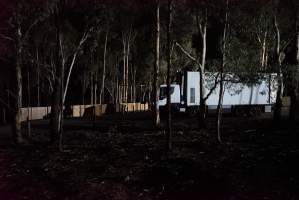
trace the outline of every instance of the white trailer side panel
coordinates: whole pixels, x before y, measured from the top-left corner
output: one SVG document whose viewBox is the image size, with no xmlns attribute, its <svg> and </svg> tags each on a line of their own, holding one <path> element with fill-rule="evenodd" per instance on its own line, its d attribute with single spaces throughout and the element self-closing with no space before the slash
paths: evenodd
<svg viewBox="0 0 299 200">
<path fill-rule="evenodd" d="M 226 79 L 233 81 L 224 81 L 224 89 L 223 104 L 224 106 L 241 105 L 264 105 L 271 104 L 275 103 L 277 87 L 277 82 L 275 79 L 275 75 L 271 75 L 271 82 L 268 75 L 263 76 L 257 83 L 248 85 L 248 84 L 232 80 L 230 75 L 226 75 Z M 209 97 L 206 102 L 208 106 L 214 106 L 218 105 L 219 95 L 219 83 L 216 88 Z M 213 87 L 215 83 L 216 74 L 207 73 L 205 74 L 206 88 L 206 94 L 208 94 Z M 271 84 L 271 93 L 269 96 L 269 81 Z M 270 96 L 270 101 L 269 99 Z"/>
</svg>

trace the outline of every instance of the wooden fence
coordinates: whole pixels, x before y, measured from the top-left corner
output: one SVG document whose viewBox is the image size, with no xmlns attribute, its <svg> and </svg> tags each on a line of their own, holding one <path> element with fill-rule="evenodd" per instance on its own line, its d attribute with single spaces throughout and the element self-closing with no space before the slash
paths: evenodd
<svg viewBox="0 0 299 200">
<path fill-rule="evenodd" d="M 45 118 L 46 116 L 50 114 L 51 110 L 51 107 L 31 107 L 27 108 L 21 108 L 22 113 L 21 117 L 21 121 L 32 120 L 37 120 Z"/>
<path fill-rule="evenodd" d="M 64 110 L 64 114 L 69 117 L 78 117 L 89 118 L 94 115 L 94 111 L 95 112 L 95 116 L 99 117 L 105 114 L 113 113 L 117 113 L 134 112 L 148 111 L 149 107 L 147 103 L 144 104 L 140 103 L 122 103 L 118 104 L 97 104 L 93 106 L 94 105 L 78 105 L 66 106 Z M 22 114 L 21 119 L 22 121 L 43 119 L 49 116 L 51 112 L 51 107 L 30 107 L 28 108 L 22 108 Z"/>
</svg>

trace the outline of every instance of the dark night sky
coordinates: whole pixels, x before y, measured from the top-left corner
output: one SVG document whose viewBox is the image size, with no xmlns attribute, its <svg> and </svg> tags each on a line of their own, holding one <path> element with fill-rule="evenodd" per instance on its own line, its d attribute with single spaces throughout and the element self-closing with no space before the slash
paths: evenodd
<svg viewBox="0 0 299 200">
<path fill-rule="evenodd" d="M 0 16 L 0 33 L 8 34 L 8 26 L 7 22 L 10 16 L 11 16 L 13 5 L 19 0 L 0 0 L 0 9 L 1 7 Z M 266 3 L 270 1 L 270 0 L 230 0 L 230 2 L 233 6 L 237 5 L 240 9 L 245 10 L 249 13 L 251 13 L 252 12 Z M 145 4 L 148 4 L 153 0 L 109 0 L 110 6 L 114 6 L 116 7 L 118 6 L 120 1 L 128 3 L 131 6 L 136 9 L 140 8 L 143 9 Z M 10 53 L 9 51 L 8 53 L 8 46 L 10 46 L 8 41 L 7 41 L 0 37 L 0 62 L 3 62 L 3 58 L 5 54 Z M 94 1 L 84 0 L 73 0 L 69 2 L 71 2 L 77 4 L 87 4 Z M 41 5 L 43 1 L 43 3 L 48 2 L 45 0 L 29 0 L 25 1 L 28 2 L 32 3 L 32 2 L 37 5 Z M 219 0 L 215 0 L 213 1 L 208 1 L 211 5 L 219 3 Z M 192 2 L 192 0 L 183 0 L 179 1 L 184 3 L 188 2 Z M 289 0 L 283 2 L 285 5 Z M 215 36 L 212 36 L 209 33 L 209 36 L 213 37 Z M 106 1 L 104 0 L 98 0 L 101 1 Z M 3 68 L 3 64 L 2 67 L 0 68 Z"/>
</svg>

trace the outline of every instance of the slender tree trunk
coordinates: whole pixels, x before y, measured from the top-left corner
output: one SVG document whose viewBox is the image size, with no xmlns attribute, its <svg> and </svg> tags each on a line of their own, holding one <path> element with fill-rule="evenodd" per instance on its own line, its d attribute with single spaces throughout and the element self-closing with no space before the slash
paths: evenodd
<svg viewBox="0 0 299 200">
<path fill-rule="evenodd" d="M 22 67 L 23 65 L 22 60 L 24 36 L 23 36 L 21 24 L 20 17 L 18 12 L 16 12 L 16 33 L 15 31 L 16 37 L 16 45 L 15 43 L 16 49 L 16 56 L 15 77 L 15 84 L 16 82 L 15 89 L 15 93 L 16 95 L 14 108 L 15 106 L 14 115 L 14 122 L 12 126 L 13 134 L 12 132 L 13 138 L 15 143 L 20 144 L 26 142 L 25 139 L 22 134 L 21 122 L 22 110 L 21 111 L 22 105 Z"/>
<path fill-rule="evenodd" d="M 85 30 L 84 34 L 83 34 L 81 39 L 80 40 L 78 45 L 73 55 L 72 54 L 72 58 L 67 75 L 63 93 L 63 103 L 65 102 L 66 96 L 68 89 L 70 79 L 73 69 L 75 62 L 77 58 L 79 52 L 81 48 L 87 39 L 88 39 L 89 35 L 89 30 Z M 63 57 L 66 55 L 62 55 L 62 59 L 67 59 Z M 63 49 L 60 50 L 63 51 Z M 62 52 L 63 54 L 65 53 L 63 52 Z"/>
<path fill-rule="evenodd" d="M 274 119 L 275 121 L 279 121 L 281 118 L 282 97 L 283 93 L 283 76 L 281 67 L 280 52 L 280 41 L 281 43 L 280 35 L 280 31 L 278 25 L 277 18 L 278 17 L 274 16 L 274 24 L 276 36 L 276 45 L 275 60 L 276 66 L 275 66 L 277 70 L 278 85 L 276 101 L 274 112 Z"/>
<path fill-rule="evenodd" d="M 298 78 L 299 74 L 299 12 L 297 7 L 297 13 L 296 30 L 296 67 L 295 76 L 297 79 L 295 79 L 295 98 L 296 98 L 294 102 L 296 106 L 295 107 L 295 115 L 294 119 L 297 121 L 299 121 L 299 83 Z"/>
<path fill-rule="evenodd" d="M 136 68 L 135 63 L 135 53 L 133 49 L 132 51 L 132 57 L 131 59 L 132 61 L 131 64 L 132 62 L 131 67 L 131 85 L 132 89 L 131 94 L 131 102 L 134 103 L 135 103 L 136 99 L 135 94 L 135 77 L 136 71 L 135 66 Z"/>
<path fill-rule="evenodd" d="M 298 80 L 299 70 L 299 11 L 297 11 L 296 26 L 296 41 L 295 39 L 296 45 L 296 51 L 295 56 L 296 56 L 295 60 L 296 68 L 294 74 L 291 75 L 291 86 L 289 87 L 291 91 L 290 97 L 291 99 L 290 112 L 290 116 L 289 116 L 291 121 L 295 121 L 295 122 L 299 121 L 299 84 Z"/>
<path fill-rule="evenodd" d="M 55 71 L 56 75 L 54 77 L 54 83 L 52 96 L 51 111 L 51 117 L 50 121 L 51 129 L 51 142 L 52 144 L 56 143 L 59 139 L 60 131 L 61 125 L 60 127 L 61 107 L 61 101 L 62 95 L 61 97 L 62 91 L 61 92 L 62 79 L 63 73 L 61 69 L 62 68 L 60 60 L 61 56 L 61 45 L 60 26 L 59 17 L 60 17 L 57 10 L 57 12 L 55 15 L 56 36 L 56 44 L 55 49 L 56 53 L 55 62 L 55 66 L 56 70 Z"/>
<path fill-rule="evenodd" d="M 205 93 L 203 87 L 205 87 L 204 81 L 205 75 L 203 69 L 201 68 L 199 72 L 200 72 L 200 105 L 199 122 L 199 126 L 205 128 L 206 109 L 206 103 L 204 99 L 204 95 Z"/>
<path fill-rule="evenodd" d="M 127 50 L 126 54 L 127 52 L 126 59 L 126 83 L 125 96 L 126 102 L 130 102 L 128 101 L 129 97 L 128 93 L 129 89 L 129 63 L 130 47 L 130 39 L 128 39 L 127 44 Z"/>
<path fill-rule="evenodd" d="M 95 131 L 96 121 L 96 111 L 97 95 L 97 72 L 95 72 L 95 75 L 93 77 L 93 81 L 94 87 L 92 88 L 94 88 L 93 92 L 94 96 L 93 94 L 94 97 L 93 102 L 93 128 Z"/>
<path fill-rule="evenodd" d="M 201 127 L 205 127 L 206 109 L 206 103 L 204 98 L 205 94 L 205 69 L 206 55 L 206 51 L 207 45 L 206 41 L 207 17 L 207 11 L 206 9 L 203 21 L 203 23 L 200 23 L 198 13 L 196 17 L 198 31 L 200 33 L 202 41 L 202 53 L 201 58 L 202 58 L 201 62 L 201 66 L 199 66 L 200 78 L 200 105 L 199 126 Z"/>
<path fill-rule="evenodd" d="M 92 71 L 90 74 L 90 104 L 93 105 L 94 103 L 94 83 L 93 76 L 94 78 Z"/>
<path fill-rule="evenodd" d="M 128 103 L 128 86 L 129 88 L 128 81 L 128 59 L 129 51 L 128 53 L 129 47 L 128 40 L 127 42 L 126 53 L 125 62 L 126 60 L 125 64 L 126 62 L 125 73 L 125 102 Z"/>
<path fill-rule="evenodd" d="M 104 92 L 105 84 L 106 68 L 106 59 L 107 45 L 108 35 L 108 31 L 106 32 L 105 41 L 104 48 L 103 61 L 103 65 L 102 80 L 102 84 L 100 94 L 100 104 L 102 104 L 102 102 L 104 99 Z"/>
<path fill-rule="evenodd" d="M 299 65 L 299 11 L 297 11 L 297 15 L 296 26 L 296 64 Z M 297 67 L 299 67 L 298 65 Z"/>
<path fill-rule="evenodd" d="M 27 110 L 28 114 L 27 119 L 27 126 L 28 136 L 31 137 L 31 124 L 30 120 L 31 122 L 30 113 L 30 102 L 31 102 L 30 98 L 31 94 L 30 89 L 30 75 L 29 70 L 28 68 L 27 75 L 27 102 L 28 100 L 27 105 Z"/>
<path fill-rule="evenodd" d="M 98 87 L 98 74 L 99 73 L 95 72 L 94 79 L 94 104 L 97 104 L 97 95 L 98 91 L 97 93 Z"/>
<path fill-rule="evenodd" d="M 62 63 L 60 71 L 61 75 L 61 88 L 60 93 L 61 91 L 60 98 L 60 105 L 59 122 L 60 129 L 59 136 L 59 149 L 62 153 L 63 151 L 63 132 L 64 114 L 64 106 L 65 98 L 64 94 L 65 90 L 64 85 L 64 77 L 65 63 L 66 63 L 64 58 L 62 46 L 61 47 L 61 51 Z M 61 40 L 60 38 L 60 42 L 62 42 Z"/>
<path fill-rule="evenodd" d="M 122 89 L 121 101 L 124 102 L 125 102 L 126 96 L 125 98 L 125 93 L 126 77 L 126 41 L 124 37 L 123 40 L 123 82 L 121 90 Z"/>
<path fill-rule="evenodd" d="M 116 78 L 116 91 L 115 102 L 116 100 L 115 104 L 118 104 L 120 102 L 119 99 L 119 81 L 117 76 Z"/>
<path fill-rule="evenodd" d="M 39 57 L 38 48 L 36 48 L 37 66 L 37 105 L 39 108 L 40 104 L 40 74 L 39 61 Z"/>
<path fill-rule="evenodd" d="M 269 32 L 265 31 L 263 37 L 261 52 L 261 64 L 262 70 L 265 70 L 267 53 L 266 51 L 267 49 L 267 45 L 266 41 L 267 43 L 267 37 L 268 33 Z"/>
<path fill-rule="evenodd" d="M 155 119 L 154 123 L 156 127 L 160 125 L 160 120 L 159 103 L 158 105 L 159 99 L 159 87 L 158 80 L 159 70 L 160 52 L 160 2 L 161 1 L 157 0 L 156 5 L 156 49 L 155 56 L 154 75 L 154 111 Z"/>
<path fill-rule="evenodd" d="M 133 103 L 133 95 L 132 97 L 133 93 L 133 66 L 131 65 L 129 74 L 130 74 L 129 78 L 130 86 L 129 85 L 130 92 L 130 96 L 129 94 L 130 98 L 130 103 Z"/>
<path fill-rule="evenodd" d="M 133 101 L 135 104 L 136 100 L 136 68 L 133 73 Z"/>
<path fill-rule="evenodd" d="M 82 104 L 84 107 L 85 109 L 85 98 L 86 84 L 86 75 L 84 72 L 83 79 L 82 94 Z"/>
<path fill-rule="evenodd" d="M 167 149 L 170 151 L 172 148 L 172 139 L 171 120 L 171 96 L 170 92 L 171 84 L 170 76 L 171 60 L 171 32 L 172 14 L 172 1 L 170 0 L 168 0 L 168 16 L 167 35 L 167 114 L 168 112 L 167 121 Z"/>
<path fill-rule="evenodd" d="M 54 143 L 56 142 L 59 136 L 60 132 L 60 108 L 61 90 L 61 86 L 62 82 L 61 77 L 62 77 L 61 70 L 60 71 L 58 66 L 57 66 L 55 82 L 53 90 L 52 98 L 51 113 L 51 142 Z M 61 66 L 58 64 L 57 64 L 57 65 Z"/>
<path fill-rule="evenodd" d="M 134 102 L 133 101 L 133 97 L 132 95 L 133 93 L 133 88 L 131 83 L 130 88 L 130 103 Z"/>
<path fill-rule="evenodd" d="M 151 95 L 153 91 L 151 79 L 151 75 L 150 78 L 150 82 L 148 86 L 148 95 L 147 93 L 148 97 L 148 102 L 152 102 L 152 95 Z M 146 90 L 145 93 L 146 95 Z M 145 99 L 144 97 L 143 99 Z"/>
<path fill-rule="evenodd" d="M 22 52 L 21 35 L 18 35 L 18 47 L 16 61 L 16 71 L 15 69 L 16 77 L 16 92 L 17 96 L 16 97 L 15 108 L 15 112 L 14 125 L 13 129 L 14 139 L 16 143 L 24 143 L 25 141 L 22 134 L 21 129 L 21 117 L 22 113 L 21 109 L 22 105 L 22 71 L 21 62 Z M 19 27 L 18 33 L 21 34 L 21 31 Z"/>
<path fill-rule="evenodd" d="M 219 96 L 217 110 L 217 138 L 219 143 L 223 142 L 222 141 L 221 134 L 222 114 L 222 109 L 224 90 L 224 85 L 223 81 L 224 77 L 224 68 L 226 64 L 226 44 L 227 40 L 228 22 L 228 15 L 229 9 L 228 11 L 229 4 L 229 0 L 226 0 L 225 23 L 224 26 L 222 42 L 222 58 L 220 72 L 220 83 Z"/>
<path fill-rule="evenodd" d="M 222 110 L 223 98 L 224 92 L 223 75 L 223 66 L 221 67 L 220 78 L 220 84 L 219 97 L 217 109 L 217 136 L 218 142 L 222 142 L 221 132 L 222 116 Z"/>
</svg>

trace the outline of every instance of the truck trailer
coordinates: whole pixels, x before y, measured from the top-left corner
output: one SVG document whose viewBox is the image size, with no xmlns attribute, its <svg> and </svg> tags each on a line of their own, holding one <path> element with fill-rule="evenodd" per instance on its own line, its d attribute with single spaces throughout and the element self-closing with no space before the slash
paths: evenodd
<svg viewBox="0 0 299 200">
<path fill-rule="evenodd" d="M 278 85 L 277 80 L 277 75 L 272 73 L 257 73 L 254 81 L 245 80 L 233 73 L 225 73 L 223 81 L 224 85 L 223 106 L 224 109 L 233 111 L 241 109 L 255 109 L 257 108 L 265 112 L 271 112 L 271 108 L 275 104 Z M 200 101 L 200 72 L 192 71 L 185 71 L 179 75 L 175 82 L 172 83 L 170 88 L 171 100 L 171 106 L 172 112 L 188 112 L 195 113 L 199 111 Z M 206 72 L 203 77 L 204 81 L 205 91 L 204 98 L 209 95 L 206 101 L 206 105 L 209 110 L 212 110 L 217 108 L 219 98 L 220 84 L 219 85 L 220 78 L 218 73 L 210 72 Z M 166 109 L 167 99 L 167 84 L 160 85 L 160 96 L 158 104 L 162 111 Z"/>
</svg>

